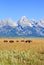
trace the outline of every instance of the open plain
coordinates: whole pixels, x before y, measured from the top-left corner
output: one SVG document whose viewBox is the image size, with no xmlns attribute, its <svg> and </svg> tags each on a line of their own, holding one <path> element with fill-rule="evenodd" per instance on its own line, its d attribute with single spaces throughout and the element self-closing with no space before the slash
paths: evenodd
<svg viewBox="0 0 44 65">
<path fill-rule="evenodd" d="M 32 38 L 10 38 L 12 39 L 8 38 L 3 38 L 5 39 L 1 38 L 0 39 L 0 65 L 44 65 L 44 39 Z"/>
<path fill-rule="evenodd" d="M 5 39 L 1 38 L 0 39 L 0 50 L 20 50 L 18 51 L 22 50 L 20 51 L 24 50 L 28 50 L 32 49 L 38 51 L 44 50 L 44 39 L 32 38 L 12 38 L 14 39 L 10 38 L 12 39 L 8 38 L 3 38 Z M 25 42 L 28 40 L 32 41 L 30 42 Z M 9 42 L 12 41 L 14 42 Z"/>
</svg>

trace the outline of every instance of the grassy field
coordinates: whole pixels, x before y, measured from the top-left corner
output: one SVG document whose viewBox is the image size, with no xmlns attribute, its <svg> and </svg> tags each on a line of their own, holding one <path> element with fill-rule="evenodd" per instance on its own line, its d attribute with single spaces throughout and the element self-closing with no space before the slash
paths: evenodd
<svg viewBox="0 0 44 65">
<path fill-rule="evenodd" d="M 28 39 L 23 38 L 19 39 L 2 39 L 1 37 L 0 42 L 0 65 L 44 65 L 44 39 L 38 39 L 36 38 L 37 39 L 31 38 L 26 38 Z M 25 43 L 27 42 L 21 42 L 21 40 L 31 40 L 33 42 L 27 43 L 29 42 Z M 14 40 L 14 42 L 12 43 L 10 43 L 9 40 Z M 3 41 L 6 40 L 7 40 L 8 40 L 9 41 L 4 43 Z M 18 40 L 20 42 L 15 42 Z"/>
</svg>

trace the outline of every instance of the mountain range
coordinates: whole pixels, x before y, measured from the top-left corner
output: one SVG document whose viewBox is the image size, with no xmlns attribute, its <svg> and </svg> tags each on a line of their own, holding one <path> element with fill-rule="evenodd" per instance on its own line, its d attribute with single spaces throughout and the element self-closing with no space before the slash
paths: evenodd
<svg viewBox="0 0 44 65">
<path fill-rule="evenodd" d="M 10 19 L 0 20 L 0 37 L 40 37 L 44 38 L 44 20 L 41 20 L 37 22 L 33 19 L 31 20 L 27 20 L 29 19 L 25 16 L 23 16 L 16 22 L 12 21 L 10 17 Z"/>
</svg>

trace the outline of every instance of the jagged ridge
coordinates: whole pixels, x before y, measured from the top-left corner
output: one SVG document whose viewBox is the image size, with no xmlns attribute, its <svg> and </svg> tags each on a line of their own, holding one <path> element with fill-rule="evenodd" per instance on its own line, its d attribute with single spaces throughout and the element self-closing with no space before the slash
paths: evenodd
<svg viewBox="0 0 44 65">
<path fill-rule="evenodd" d="M 0 37 L 44 37 L 44 20 L 39 20 L 41 21 L 37 22 L 34 20 L 28 20 L 26 16 L 21 17 L 17 22 L 13 22 L 11 19 L 4 20 L 0 20 Z"/>
</svg>

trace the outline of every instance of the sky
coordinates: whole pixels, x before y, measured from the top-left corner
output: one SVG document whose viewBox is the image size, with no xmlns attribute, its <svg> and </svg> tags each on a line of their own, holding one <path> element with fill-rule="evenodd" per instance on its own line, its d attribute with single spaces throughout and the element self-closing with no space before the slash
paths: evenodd
<svg viewBox="0 0 44 65">
<path fill-rule="evenodd" d="M 0 0 L 0 21 L 2 19 L 6 19 L 10 18 L 15 21 L 19 20 L 22 16 L 26 16 L 28 19 L 36 19 L 37 20 L 44 19 L 44 0 Z"/>
</svg>

